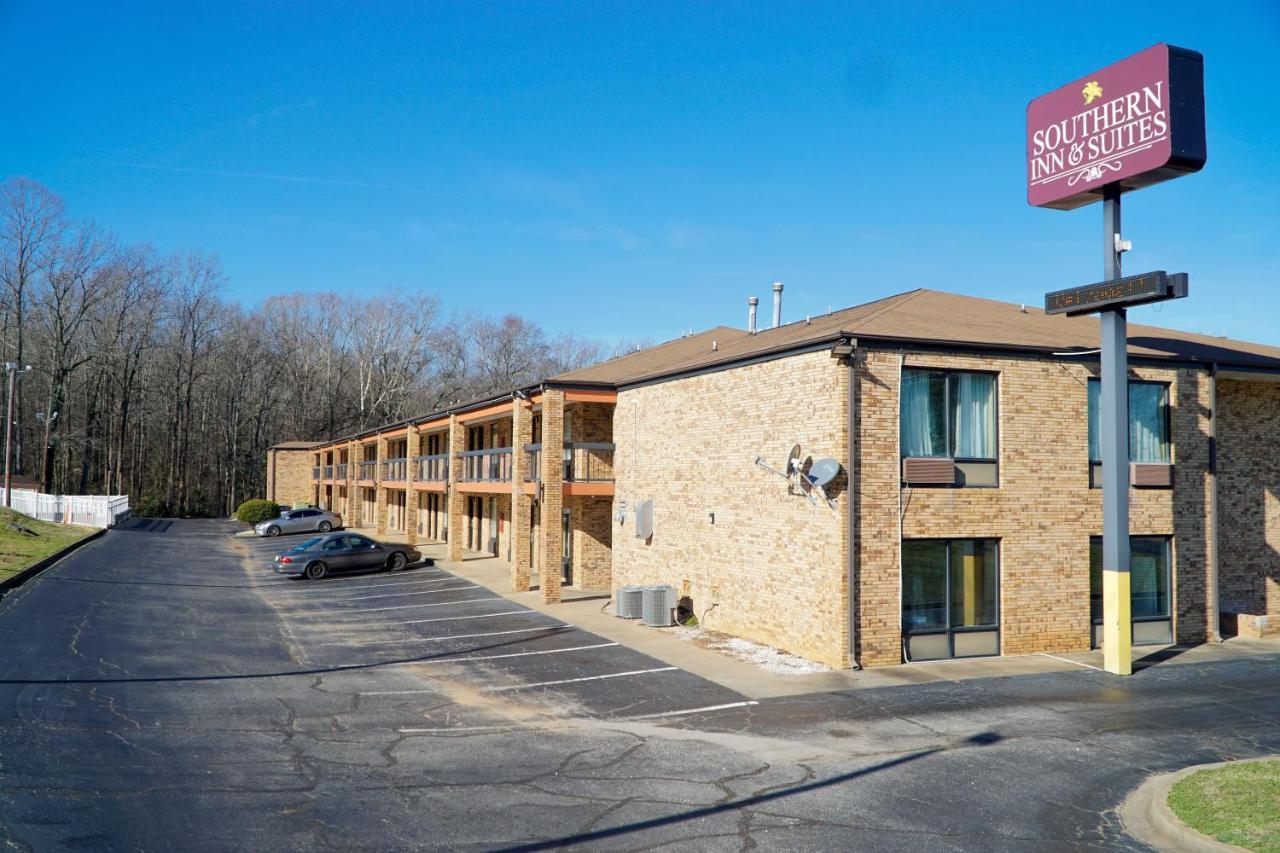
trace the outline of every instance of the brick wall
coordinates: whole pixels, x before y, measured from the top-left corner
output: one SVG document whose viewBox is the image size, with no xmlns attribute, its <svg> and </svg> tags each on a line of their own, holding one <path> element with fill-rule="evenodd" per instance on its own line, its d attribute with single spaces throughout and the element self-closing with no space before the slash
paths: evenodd
<svg viewBox="0 0 1280 853">
<path fill-rule="evenodd" d="M 574 585 L 581 588 L 596 590 L 608 590 L 611 586 L 612 560 L 612 502 L 608 497 L 585 496 L 570 496 L 564 500 L 569 509 L 573 536 L 572 547 L 572 562 Z"/>
<path fill-rule="evenodd" d="M 845 572 L 842 554 L 847 493 L 841 488 L 837 510 L 788 494 L 786 481 L 754 464 L 758 454 L 780 469 L 792 445 L 799 442 L 807 455 L 845 457 L 846 370 L 824 350 L 620 392 L 614 418 L 616 504 L 626 501 L 627 522 L 612 526 L 614 587 L 637 583 L 671 583 L 693 599 L 695 610 L 708 627 L 756 640 L 836 666 L 844 665 Z M 644 499 L 654 500 L 654 534 L 649 542 L 635 538 L 635 506 Z"/>
<path fill-rule="evenodd" d="M 315 497 L 315 490 L 312 477 L 314 453 L 306 449 L 273 449 L 267 451 L 267 477 L 266 498 L 281 504 L 312 503 Z"/>
<path fill-rule="evenodd" d="M 1229 613 L 1280 616 L 1280 456 L 1277 452 L 1277 440 L 1280 436 L 1280 384 L 1219 380 L 1218 393 L 1220 416 L 1218 428 L 1220 473 L 1219 500 L 1220 583 L 1221 609 Z M 1280 625 L 1280 619 L 1272 619 L 1273 624 Z"/>
<path fill-rule="evenodd" d="M 1087 450 L 1087 379 L 1097 371 L 1097 364 L 1071 364 L 1049 358 L 1002 358 L 943 353 L 905 353 L 905 366 L 998 370 L 1000 486 L 995 489 L 902 489 L 902 538 L 991 537 L 1000 539 L 1000 611 L 1003 654 L 1084 650 L 1090 646 L 1089 581 L 1089 538 L 1101 533 L 1101 490 L 1089 488 Z M 883 351 L 859 352 L 858 474 L 859 654 L 863 665 L 893 664 L 901 660 L 900 579 L 898 545 L 899 441 L 898 426 L 899 353 Z M 1175 489 L 1131 491 L 1130 526 L 1132 535 L 1173 535 L 1173 606 L 1176 637 L 1184 643 L 1204 640 L 1208 624 L 1205 596 L 1207 558 L 1209 386 L 1207 374 L 1201 370 L 1136 367 L 1130 377 L 1169 382 Z"/>
</svg>

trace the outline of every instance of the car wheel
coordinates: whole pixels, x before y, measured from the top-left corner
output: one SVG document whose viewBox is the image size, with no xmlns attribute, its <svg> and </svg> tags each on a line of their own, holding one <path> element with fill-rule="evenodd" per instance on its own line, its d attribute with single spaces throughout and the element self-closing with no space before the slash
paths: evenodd
<svg viewBox="0 0 1280 853">
<path fill-rule="evenodd" d="M 387 570 L 391 572 L 397 571 L 404 568 L 407 561 L 405 555 L 401 552 L 395 552 L 390 557 L 387 564 Z"/>
<path fill-rule="evenodd" d="M 266 532 L 268 536 L 280 536 L 281 530 L 277 525 L 271 525 Z"/>
<path fill-rule="evenodd" d="M 305 570 L 305 575 L 308 580 L 319 580 L 324 578 L 327 574 L 327 567 L 325 563 L 317 561 L 308 565 Z"/>
<path fill-rule="evenodd" d="M 327 521 L 322 521 L 318 526 L 318 531 L 322 533 L 327 533 L 331 531 L 332 527 L 331 523 Z"/>
</svg>

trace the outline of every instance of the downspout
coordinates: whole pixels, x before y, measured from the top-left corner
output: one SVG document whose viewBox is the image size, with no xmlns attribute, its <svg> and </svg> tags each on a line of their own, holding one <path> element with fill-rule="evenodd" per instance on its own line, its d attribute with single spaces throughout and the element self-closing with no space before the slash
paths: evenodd
<svg viewBox="0 0 1280 853">
<path fill-rule="evenodd" d="M 848 358 L 847 430 L 847 450 L 846 473 L 848 493 L 846 504 L 847 570 L 847 598 L 849 634 L 848 651 L 852 669 L 858 670 L 862 668 L 857 658 L 857 624 L 858 616 L 857 575 L 856 525 L 858 515 L 855 503 L 854 476 L 856 461 L 856 392 L 857 386 L 856 353 L 856 341 Z"/>
<path fill-rule="evenodd" d="M 1220 626 L 1219 571 L 1218 496 L 1218 449 L 1217 430 L 1218 416 L 1217 383 L 1218 365 L 1215 361 L 1210 367 L 1210 421 L 1209 444 L 1209 470 L 1210 480 L 1209 533 L 1211 554 L 1209 564 L 1210 576 L 1208 586 L 1211 593 L 1209 604 L 1210 610 L 1210 635 L 1212 642 L 1223 643 Z"/>
<path fill-rule="evenodd" d="M 898 509 L 897 549 L 898 563 L 898 594 L 897 613 L 899 624 L 898 632 L 903 661 L 908 661 L 907 646 L 902 624 L 904 589 L 903 554 L 903 540 L 904 520 L 902 474 L 902 429 L 901 424 L 902 398 L 902 386 L 905 358 L 905 352 L 900 349 L 897 381 L 898 395 L 897 408 L 898 418 L 896 462 L 897 466 L 896 485 Z"/>
</svg>

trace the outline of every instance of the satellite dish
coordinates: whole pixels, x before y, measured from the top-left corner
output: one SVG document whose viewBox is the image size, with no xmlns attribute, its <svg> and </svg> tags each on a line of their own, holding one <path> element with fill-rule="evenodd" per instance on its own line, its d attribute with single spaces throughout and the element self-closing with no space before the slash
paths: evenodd
<svg viewBox="0 0 1280 853">
<path fill-rule="evenodd" d="M 836 459 L 828 457 L 815 461 L 806 473 L 806 476 L 812 485 L 819 488 L 825 487 L 840 473 L 841 465 Z"/>
<path fill-rule="evenodd" d="M 790 451 L 784 470 L 778 470 L 768 465 L 763 456 L 757 456 L 755 460 L 756 465 L 782 477 L 788 481 L 788 494 L 805 496 L 811 503 L 816 504 L 818 495 L 833 509 L 837 507 L 837 502 L 828 497 L 824 489 L 841 471 L 841 464 L 835 458 L 823 458 L 814 462 L 802 461 L 803 454 L 800 445 L 796 443 Z M 805 464 L 809 464 L 808 471 L 802 469 Z"/>
</svg>

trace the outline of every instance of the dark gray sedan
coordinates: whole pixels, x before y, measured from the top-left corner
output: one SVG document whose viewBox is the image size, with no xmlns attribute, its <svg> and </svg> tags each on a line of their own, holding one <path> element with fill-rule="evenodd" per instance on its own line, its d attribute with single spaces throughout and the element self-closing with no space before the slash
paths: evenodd
<svg viewBox="0 0 1280 853">
<path fill-rule="evenodd" d="M 393 543 L 380 543 L 359 534 L 341 532 L 307 538 L 285 552 L 276 556 L 273 564 L 275 572 L 318 580 L 332 573 L 361 570 L 378 569 L 397 571 L 422 559 L 421 553 L 412 546 Z"/>
</svg>

